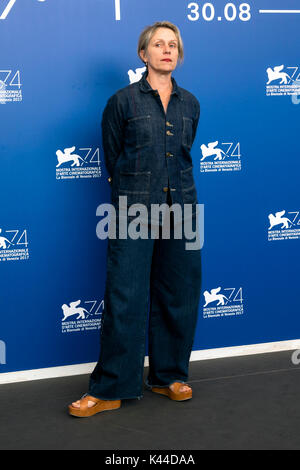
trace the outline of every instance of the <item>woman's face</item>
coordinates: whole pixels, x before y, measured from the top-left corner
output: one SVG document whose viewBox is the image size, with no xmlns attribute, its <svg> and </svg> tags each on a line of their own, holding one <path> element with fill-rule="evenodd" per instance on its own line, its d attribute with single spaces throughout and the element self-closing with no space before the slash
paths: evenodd
<svg viewBox="0 0 300 470">
<path fill-rule="evenodd" d="M 170 73 L 176 68 L 178 59 L 178 42 L 175 33 L 171 29 L 162 27 L 157 29 L 151 39 L 147 50 L 145 54 L 143 50 L 140 53 L 143 61 L 148 62 L 148 69 L 151 68 L 157 72 L 164 73 L 162 72 Z"/>
</svg>

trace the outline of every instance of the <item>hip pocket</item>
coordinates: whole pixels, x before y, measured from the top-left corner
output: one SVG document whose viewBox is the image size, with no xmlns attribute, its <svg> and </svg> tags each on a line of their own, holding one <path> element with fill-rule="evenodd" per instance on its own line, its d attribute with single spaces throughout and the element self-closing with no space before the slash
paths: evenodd
<svg viewBox="0 0 300 470">
<path fill-rule="evenodd" d="M 197 202 L 197 195 L 196 188 L 193 175 L 193 167 L 189 167 L 181 171 L 181 185 L 183 202 L 186 203 L 190 203 L 192 204 Z"/>
</svg>

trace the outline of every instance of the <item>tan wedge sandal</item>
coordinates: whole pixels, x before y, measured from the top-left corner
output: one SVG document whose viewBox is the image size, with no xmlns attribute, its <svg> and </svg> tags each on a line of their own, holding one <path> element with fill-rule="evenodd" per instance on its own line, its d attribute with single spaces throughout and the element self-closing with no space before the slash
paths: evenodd
<svg viewBox="0 0 300 470">
<path fill-rule="evenodd" d="M 106 400 L 98 399 L 89 395 L 85 394 L 80 400 L 80 407 L 78 408 L 71 405 L 68 406 L 69 412 L 70 415 L 78 417 L 89 417 L 103 411 L 112 410 L 120 408 L 121 404 L 121 400 Z M 92 401 L 96 404 L 88 408 L 88 401 Z"/>
<path fill-rule="evenodd" d="M 184 385 L 186 385 L 190 387 L 188 384 L 179 382 L 174 382 L 174 383 L 170 385 L 174 385 L 174 391 L 172 390 L 168 387 L 160 388 L 156 387 L 152 387 L 151 390 L 156 393 L 168 396 L 171 399 L 177 401 L 181 401 L 188 400 L 192 398 L 192 389 L 185 391 L 179 391 L 180 387 Z"/>
</svg>

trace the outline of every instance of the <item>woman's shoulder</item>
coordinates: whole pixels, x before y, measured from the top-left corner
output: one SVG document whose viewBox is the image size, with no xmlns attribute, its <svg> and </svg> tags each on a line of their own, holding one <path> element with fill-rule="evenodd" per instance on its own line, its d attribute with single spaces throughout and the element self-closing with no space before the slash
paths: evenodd
<svg viewBox="0 0 300 470">
<path fill-rule="evenodd" d="M 114 97 L 118 98 L 127 97 L 130 93 L 133 90 L 138 87 L 138 82 L 134 82 L 136 83 L 132 83 L 125 86 L 116 90 L 110 97 L 110 99 Z"/>
<path fill-rule="evenodd" d="M 134 83 L 118 89 L 111 95 L 107 98 L 107 105 L 112 106 L 121 106 L 127 104 L 128 100 L 128 98 L 133 91 L 137 86 L 137 83 Z"/>
</svg>

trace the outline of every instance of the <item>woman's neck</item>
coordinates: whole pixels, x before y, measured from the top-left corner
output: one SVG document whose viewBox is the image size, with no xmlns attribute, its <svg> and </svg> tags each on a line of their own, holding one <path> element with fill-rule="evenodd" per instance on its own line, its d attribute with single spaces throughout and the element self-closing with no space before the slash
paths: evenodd
<svg viewBox="0 0 300 470">
<path fill-rule="evenodd" d="M 152 88 L 153 89 L 154 89 L 166 94 L 172 92 L 173 85 L 172 84 L 171 77 L 171 73 L 166 74 L 162 73 L 161 74 L 154 72 L 150 69 L 149 68 L 146 79 Z"/>
</svg>

